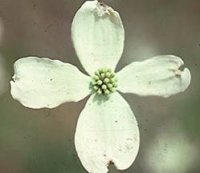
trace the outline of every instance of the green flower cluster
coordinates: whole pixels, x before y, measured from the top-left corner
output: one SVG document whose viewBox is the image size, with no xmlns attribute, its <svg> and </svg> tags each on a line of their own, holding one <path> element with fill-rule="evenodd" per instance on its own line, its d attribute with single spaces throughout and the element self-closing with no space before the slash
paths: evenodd
<svg viewBox="0 0 200 173">
<path fill-rule="evenodd" d="M 97 93 L 99 95 L 109 95 L 109 94 L 114 92 L 116 90 L 117 86 L 117 80 L 115 76 L 115 73 L 110 69 L 106 68 L 102 68 L 102 69 L 97 70 L 92 78 L 92 87 L 95 93 Z"/>
</svg>

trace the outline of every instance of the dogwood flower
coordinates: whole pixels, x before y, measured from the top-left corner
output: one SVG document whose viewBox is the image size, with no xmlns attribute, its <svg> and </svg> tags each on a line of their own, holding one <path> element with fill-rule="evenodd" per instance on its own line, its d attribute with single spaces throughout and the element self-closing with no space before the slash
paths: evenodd
<svg viewBox="0 0 200 173">
<path fill-rule="evenodd" d="M 72 23 L 72 39 L 76 52 L 81 63 L 88 74 L 87 76 L 81 72 L 73 65 L 56 60 L 52 60 L 45 58 L 32 57 L 22 58 L 16 61 L 14 65 L 14 69 L 15 73 L 11 82 L 11 93 L 14 99 L 18 100 L 25 106 L 31 108 L 53 108 L 65 102 L 76 102 L 81 100 L 87 96 L 91 95 L 88 100 L 78 119 L 75 135 L 75 146 L 79 157 L 86 170 L 91 173 L 107 173 L 109 163 L 114 163 L 117 168 L 121 170 L 126 169 L 132 164 L 136 157 L 139 147 L 139 131 L 136 119 L 129 105 L 119 92 L 126 93 L 133 93 L 142 96 L 147 96 L 151 95 L 158 96 L 167 97 L 183 91 L 187 88 L 190 83 L 190 71 L 186 68 L 179 70 L 183 63 L 180 57 L 169 55 L 157 56 L 141 62 L 134 62 L 123 68 L 120 72 L 115 72 L 116 66 L 122 54 L 124 45 L 124 28 L 119 14 L 110 7 L 95 0 L 93 1 L 86 1 L 76 13 Z"/>
</svg>

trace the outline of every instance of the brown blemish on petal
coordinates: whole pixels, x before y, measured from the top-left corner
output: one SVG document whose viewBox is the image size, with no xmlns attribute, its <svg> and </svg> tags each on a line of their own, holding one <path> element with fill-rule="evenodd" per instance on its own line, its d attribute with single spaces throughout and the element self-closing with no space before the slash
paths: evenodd
<svg viewBox="0 0 200 173">
<path fill-rule="evenodd" d="M 98 16 L 111 15 L 115 15 L 115 11 L 110 7 L 103 2 L 102 1 L 98 1 L 96 9 L 97 10 L 97 14 Z"/>
<path fill-rule="evenodd" d="M 108 164 L 107 166 L 114 165 L 114 163 L 111 159 L 110 161 L 109 159 Z"/>
</svg>

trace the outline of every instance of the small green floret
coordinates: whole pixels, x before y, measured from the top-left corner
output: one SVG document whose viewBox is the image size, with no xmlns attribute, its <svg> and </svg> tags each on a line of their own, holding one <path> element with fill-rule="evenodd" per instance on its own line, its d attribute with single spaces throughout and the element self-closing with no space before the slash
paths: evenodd
<svg viewBox="0 0 200 173">
<path fill-rule="evenodd" d="M 101 95 L 109 95 L 109 94 L 114 92 L 116 90 L 117 86 L 117 80 L 115 74 L 111 69 L 103 68 L 98 70 L 94 73 L 94 76 L 92 76 L 92 80 L 91 82 L 93 90 L 96 94 Z"/>
</svg>

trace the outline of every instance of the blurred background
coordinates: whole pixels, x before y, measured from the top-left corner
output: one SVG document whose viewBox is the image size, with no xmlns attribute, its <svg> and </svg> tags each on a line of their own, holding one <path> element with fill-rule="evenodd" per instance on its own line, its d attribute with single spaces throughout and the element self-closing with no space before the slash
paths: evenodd
<svg viewBox="0 0 200 173">
<path fill-rule="evenodd" d="M 72 46 L 70 29 L 72 20 L 76 11 L 84 1 L 82 0 L 5 0 L 0 0 L 0 173 L 86 173 L 79 160 L 75 151 L 73 139 L 77 120 L 80 113 L 87 99 L 85 99 L 77 103 L 66 103 L 54 109 L 45 109 L 35 110 L 24 107 L 18 102 L 11 98 L 9 82 L 13 74 L 13 64 L 18 58 L 32 55 L 57 59 L 77 65 L 82 72 L 85 72 L 78 59 Z M 200 0 L 104 0 L 104 2 L 110 5 L 120 13 L 124 24 L 126 35 L 125 46 L 123 55 L 117 68 L 117 71 L 131 62 L 137 60 L 143 60 L 159 54 L 174 54 L 181 57 L 192 74 L 192 81 L 190 86 L 186 92 L 168 98 L 152 97 L 139 97 L 135 95 L 124 95 L 125 99 L 128 101 L 132 108 L 138 121 L 141 135 L 141 143 L 140 150 L 135 162 L 129 169 L 121 172 L 128 173 L 200 173 L 200 95 L 199 89 L 200 87 Z M 110 166 L 110 173 L 120 173 L 113 166 Z"/>
</svg>

